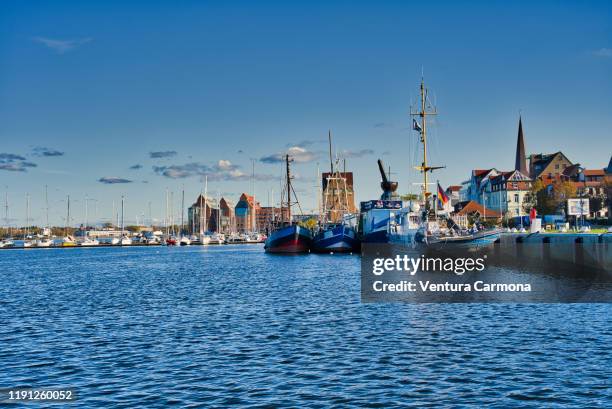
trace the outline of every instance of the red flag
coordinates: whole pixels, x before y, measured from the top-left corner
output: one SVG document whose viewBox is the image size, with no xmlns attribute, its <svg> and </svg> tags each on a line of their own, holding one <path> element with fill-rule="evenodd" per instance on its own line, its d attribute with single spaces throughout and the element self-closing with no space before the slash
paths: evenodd
<svg viewBox="0 0 612 409">
<path fill-rule="evenodd" d="M 534 220 L 535 218 L 536 220 L 537 212 L 535 208 L 532 208 L 530 212 L 529 217 L 530 221 Z"/>
</svg>

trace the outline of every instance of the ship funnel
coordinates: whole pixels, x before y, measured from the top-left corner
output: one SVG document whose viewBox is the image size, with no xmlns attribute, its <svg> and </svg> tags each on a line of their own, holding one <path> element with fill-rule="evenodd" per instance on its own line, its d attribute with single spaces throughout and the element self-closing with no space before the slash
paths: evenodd
<svg viewBox="0 0 612 409">
<path fill-rule="evenodd" d="M 389 200 L 392 198 L 393 194 L 397 189 L 399 183 L 397 182 L 390 181 L 386 173 L 382 160 L 378 158 L 378 165 L 380 173 L 382 178 L 381 187 L 383 191 L 383 195 L 381 197 L 382 200 Z"/>
</svg>

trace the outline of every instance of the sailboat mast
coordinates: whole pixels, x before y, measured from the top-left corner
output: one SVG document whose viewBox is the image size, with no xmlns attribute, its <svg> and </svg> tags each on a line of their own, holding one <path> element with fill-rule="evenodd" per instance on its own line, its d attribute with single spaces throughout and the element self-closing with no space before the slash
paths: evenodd
<svg viewBox="0 0 612 409">
<path fill-rule="evenodd" d="M 204 197 L 204 232 L 206 233 L 207 229 L 208 231 L 207 218 L 207 176 L 205 176 L 205 180 Z"/>
<path fill-rule="evenodd" d="M 28 226 L 29 220 L 29 207 L 30 203 L 29 194 L 26 193 L 26 217 L 24 233 L 24 240 L 25 240 L 29 231 L 29 224 Z"/>
<path fill-rule="evenodd" d="M 11 232 L 9 220 L 9 210 L 8 193 L 8 189 L 5 193 L 5 221 L 8 232 L 8 237 L 11 237 Z"/>
<path fill-rule="evenodd" d="M 251 159 L 252 163 L 252 184 L 251 188 L 253 204 L 252 218 L 251 222 L 252 226 L 252 230 L 255 232 L 258 231 L 256 224 L 256 214 L 255 216 L 256 209 L 255 192 L 254 188 L 255 182 L 255 159 Z"/>
<path fill-rule="evenodd" d="M 291 223 L 291 182 L 290 171 L 289 160 L 289 156 L 287 153 L 286 158 L 286 167 L 287 189 L 287 194 L 288 220 L 289 226 Z"/>
<path fill-rule="evenodd" d="M 169 236 L 169 231 L 168 214 L 169 202 L 169 198 L 168 189 L 166 189 L 165 202 L 165 210 L 164 221 L 166 232 L 166 236 Z"/>
<path fill-rule="evenodd" d="M 68 236 L 68 229 L 70 222 L 70 197 L 68 194 L 67 199 L 67 208 L 66 227 L 66 234 L 64 235 Z"/>
<path fill-rule="evenodd" d="M 203 194 L 201 189 L 199 200 L 199 224 L 198 222 L 199 229 L 199 233 L 201 237 L 203 234 Z"/>
<path fill-rule="evenodd" d="M 49 186 L 45 185 L 45 197 L 46 215 L 46 226 L 48 230 L 49 228 L 49 214 L 48 195 L 48 187 Z"/>
<path fill-rule="evenodd" d="M 85 201 L 85 229 L 87 232 L 88 220 L 88 200 L 89 200 L 87 195 L 86 194 Z"/>
<path fill-rule="evenodd" d="M 181 210 L 181 230 L 180 235 L 184 234 L 185 227 L 184 224 L 184 200 L 185 196 L 184 187 L 182 191 Z"/>
<path fill-rule="evenodd" d="M 124 197 L 122 194 L 121 201 L 121 235 L 123 238 L 124 227 Z M 120 243 L 123 244 L 123 239 L 122 239 Z"/>
<path fill-rule="evenodd" d="M 333 176 L 334 171 L 332 153 L 332 149 L 331 130 L 328 131 L 329 150 L 330 168 L 330 174 L 332 174 Z"/>
</svg>

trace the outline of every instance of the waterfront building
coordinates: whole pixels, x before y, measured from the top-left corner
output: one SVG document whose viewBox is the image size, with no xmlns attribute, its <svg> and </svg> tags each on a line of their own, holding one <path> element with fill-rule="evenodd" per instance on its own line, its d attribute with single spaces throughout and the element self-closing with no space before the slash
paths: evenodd
<svg viewBox="0 0 612 409">
<path fill-rule="evenodd" d="M 452 186 L 448 186 L 445 192 L 448 197 L 449 197 L 451 206 L 453 206 L 461 201 L 460 195 L 461 187 L 460 185 L 450 185 Z"/>
<path fill-rule="evenodd" d="M 532 154 L 529 158 L 530 165 L 529 166 L 529 177 L 534 180 L 540 178 L 544 178 L 553 179 L 561 177 L 566 169 L 572 166 L 573 164 L 561 151 L 550 154 Z"/>
<path fill-rule="evenodd" d="M 500 213 L 490 208 L 488 208 L 475 201 L 458 202 L 454 207 L 453 220 L 459 225 L 467 228 L 469 224 L 468 216 L 482 220 L 497 222 L 501 217 Z"/>
<path fill-rule="evenodd" d="M 489 169 L 475 169 L 471 171 L 470 179 L 463 182 L 459 193 L 460 201 L 463 202 L 474 201 L 480 204 L 483 200 L 482 193 L 484 185 L 489 178 L 493 176 L 496 176 L 500 173 L 494 168 Z"/>
<path fill-rule="evenodd" d="M 483 204 L 508 217 L 522 216 L 527 213 L 524 209 L 524 202 L 531 188 L 531 179 L 526 175 L 517 170 L 501 172 L 494 176 L 490 176 L 483 185 L 482 192 L 482 196 L 484 200 Z"/>
<path fill-rule="evenodd" d="M 281 209 L 280 207 L 274 207 L 266 206 L 264 207 L 260 207 L 256 215 L 257 222 L 257 226 L 259 226 L 260 231 L 265 232 L 268 234 L 276 228 L 280 227 L 282 220 L 287 221 L 289 216 L 289 209 L 285 207 Z"/>
<path fill-rule="evenodd" d="M 197 234 L 201 231 L 205 232 L 206 231 L 214 232 L 218 231 L 218 202 L 210 197 L 205 199 L 203 195 L 199 195 L 195 202 L 188 208 L 187 230 L 192 234 Z M 200 224 L 202 224 L 202 229 L 200 229 Z"/>
<path fill-rule="evenodd" d="M 465 202 L 471 201 L 496 211 L 509 217 L 525 215 L 524 202 L 531 187 L 532 179 L 528 176 L 527 159 L 525 152 L 525 143 L 522 122 L 522 118 L 519 118 L 515 157 L 515 169 L 510 171 L 499 171 L 495 168 L 487 169 L 473 169 L 469 180 L 464 182 L 459 192 L 459 201 Z M 560 159 L 551 155 L 549 162 L 536 164 L 535 160 L 531 163 L 540 171 L 548 170 L 549 164 L 554 168 Z"/>
<path fill-rule="evenodd" d="M 219 217 L 219 230 L 221 233 L 228 234 L 236 231 L 235 209 L 235 205 L 229 200 L 222 196 L 219 202 L 220 219 Z"/>
<path fill-rule="evenodd" d="M 612 222 L 612 157 L 611 157 L 608 165 L 605 171 L 606 175 L 604 179 L 605 190 L 607 205 L 607 211 L 608 219 Z"/>
<path fill-rule="evenodd" d="M 254 200 L 253 196 L 243 193 L 235 207 L 235 213 L 236 227 L 237 231 L 242 233 L 258 231 L 258 228 L 256 215 L 260 208 L 260 204 Z"/>
</svg>

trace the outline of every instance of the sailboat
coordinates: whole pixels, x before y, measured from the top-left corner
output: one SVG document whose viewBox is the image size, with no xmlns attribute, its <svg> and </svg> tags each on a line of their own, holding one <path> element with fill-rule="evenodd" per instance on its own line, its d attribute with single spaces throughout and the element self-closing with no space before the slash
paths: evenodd
<svg viewBox="0 0 612 409">
<path fill-rule="evenodd" d="M 24 231 L 23 242 L 23 247 L 25 248 L 29 248 L 33 246 L 33 242 L 29 232 L 30 210 L 30 198 L 29 194 L 26 194 L 26 219 Z"/>
<path fill-rule="evenodd" d="M 191 245 L 191 241 L 187 235 L 185 235 L 184 214 L 184 201 L 185 193 L 183 188 L 182 192 L 181 209 L 181 224 L 180 231 L 181 237 L 179 241 L 180 246 L 187 246 Z"/>
<path fill-rule="evenodd" d="M 45 195 L 46 217 L 46 224 L 41 236 L 40 234 L 34 244 L 37 247 L 50 247 L 53 245 L 53 241 L 51 238 L 51 230 L 49 226 L 49 217 L 48 194 L 48 189 L 46 184 L 45 187 Z"/>
<path fill-rule="evenodd" d="M 11 229 L 9 221 L 9 209 L 8 194 L 8 190 L 5 195 L 5 219 L 8 236 L 0 241 L 0 248 L 5 248 L 14 247 L 14 241 L 12 237 L 11 236 Z"/>
<path fill-rule="evenodd" d="M 264 248 L 267 253 L 304 253 L 309 252 L 312 242 L 312 233 L 310 229 L 303 227 L 296 223 L 292 223 L 291 216 L 291 208 L 294 203 L 291 202 L 291 192 L 295 193 L 291 184 L 290 165 L 289 155 L 285 155 L 286 169 L 286 189 L 287 199 L 286 203 L 287 209 L 287 220 L 284 220 L 285 215 L 282 210 L 283 204 L 281 195 L 281 213 L 283 220 L 279 228 L 272 232 L 265 242 Z"/>
<path fill-rule="evenodd" d="M 348 253 L 359 252 L 360 248 L 360 243 L 355 226 L 356 218 L 354 214 L 350 214 L 348 202 L 348 190 L 346 176 L 346 172 L 339 172 L 338 160 L 336 160 L 336 170 L 334 170 L 334 163 L 332 159 L 332 151 L 331 130 L 328 134 L 329 142 L 330 172 L 326 178 L 323 190 L 323 208 L 321 214 L 319 229 L 313 239 L 312 250 L 318 253 L 335 253 L 339 252 Z"/>
<path fill-rule="evenodd" d="M 128 246 L 132 244 L 132 240 L 128 235 L 124 233 L 124 196 L 122 196 L 121 205 L 121 237 L 118 244 L 121 246 Z"/>
<path fill-rule="evenodd" d="M 422 78 L 420 86 L 420 110 L 410 112 L 413 117 L 413 128 L 420 136 L 420 141 L 423 146 L 423 160 L 421 165 L 414 168 L 423 174 L 423 182 L 422 187 L 423 191 L 424 205 L 421 215 L 421 225 L 414 239 L 415 244 L 430 250 L 450 250 L 454 248 L 465 249 L 472 249 L 492 244 L 499 238 L 501 230 L 497 229 L 466 231 L 458 228 L 450 215 L 439 215 L 437 211 L 437 201 L 435 197 L 431 197 L 432 193 L 428 189 L 428 174 L 436 170 L 444 168 L 444 166 L 432 166 L 428 165 L 427 148 L 427 116 L 437 115 L 435 107 L 430 107 L 428 96 L 428 91 Z M 432 203 L 434 208 L 432 213 L 431 208 Z M 421 118 L 419 122 L 416 117 Z"/>
<path fill-rule="evenodd" d="M 73 247 L 77 245 L 75 238 L 69 234 L 70 214 L 70 197 L 68 194 L 67 199 L 67 214 L 66 221 L 65 234 L 63 238 L 62 239 L 61 246 L 64 247 Z"/>
<path fill-rule="evenodd" d="M 84 231 L 83 229 L 84 234 L 84 238 L 79 245 L 88 247 L 95 246 L 99 245 L 99 241 L 97 239 L 93 239 L 89 236 L 88 223 L 88 202 L 89 200 L 86 196 L 85 201 L 85 216 Z"/>
</svg>

